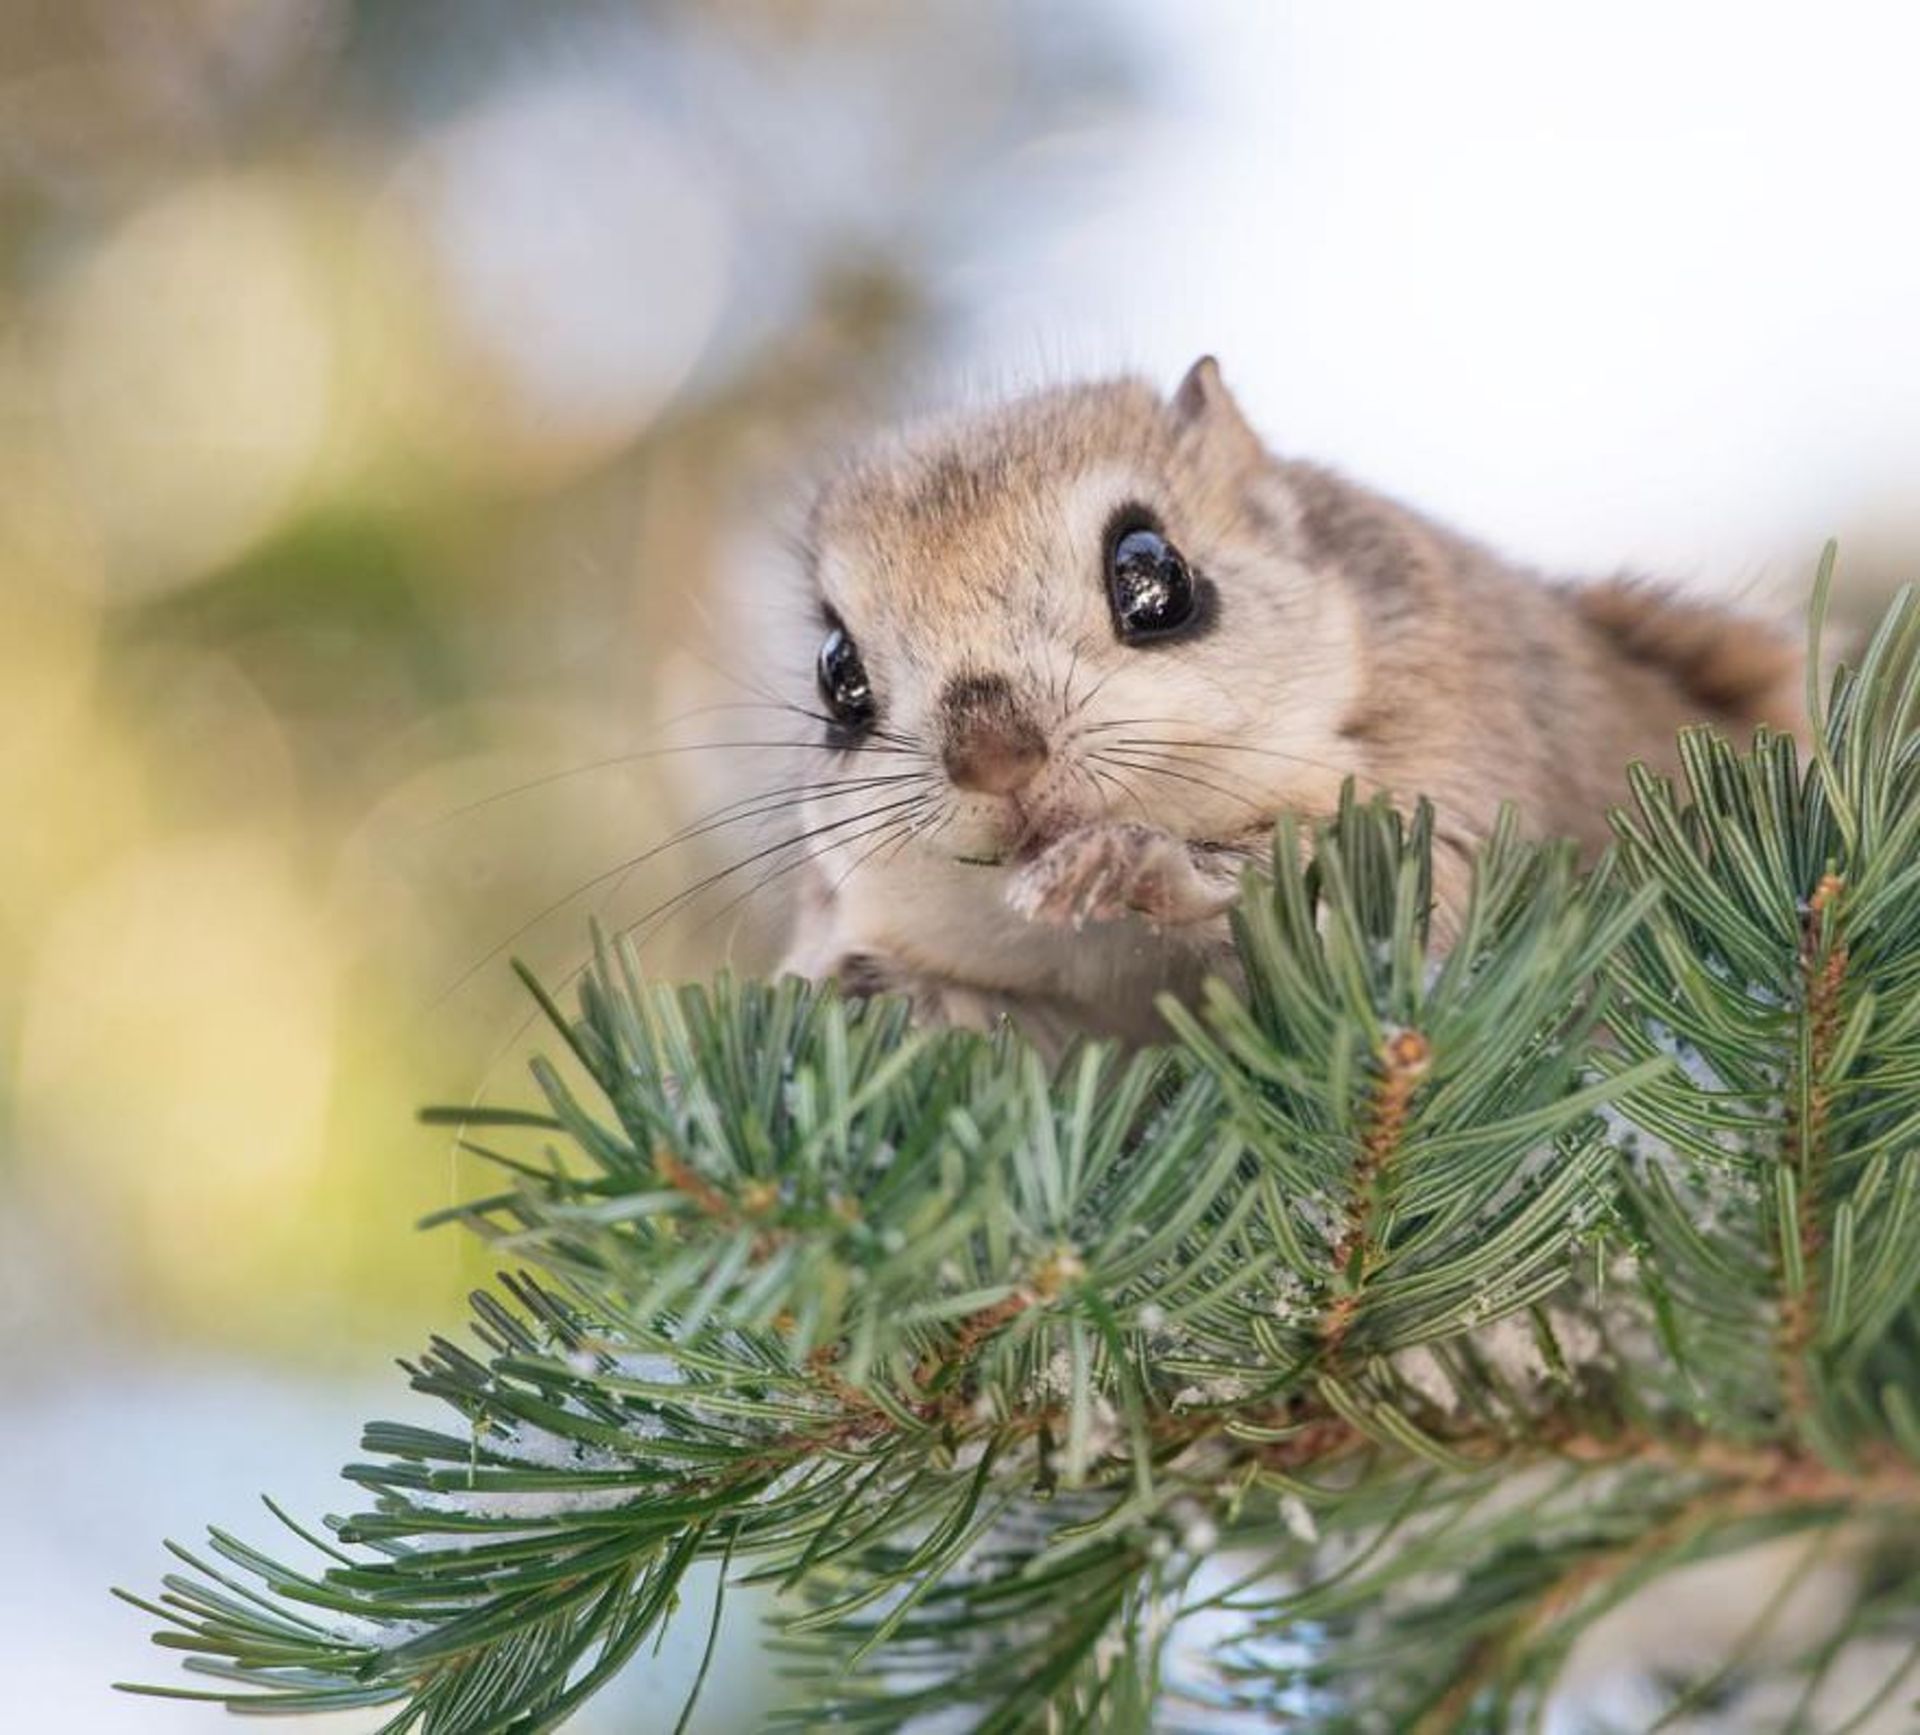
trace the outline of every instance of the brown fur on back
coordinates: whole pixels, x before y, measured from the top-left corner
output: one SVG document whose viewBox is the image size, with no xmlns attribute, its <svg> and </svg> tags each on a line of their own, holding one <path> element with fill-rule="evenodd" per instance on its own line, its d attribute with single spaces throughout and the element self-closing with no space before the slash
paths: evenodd
<svg viewBox="0 0 1920 1735">
<path fill-rule="evenodd" d="M 1750 728 L 1761 723 L 1791 727 L 1800 709 L 1803 662 L 1795 647 L 1774 630 L 1715 606 L 1681 598 L 1646 580 L 1622 577 L 1584 587 L 1573 592 L 1576 611 L 1627 659 L 1653 667 L 1702 710 L 1733 726 Z"/>
<path fill-rule="evenodd" d="M 1763 723 L 1784 732 L 1803 733 L 1802 659 L 1796 643 L 1769 623 L 1632 578 L 1584 584 L 1546 579 L 1420 513 L 1316 464 L 1281 460 L 1275 466 L 1296 506 L 1295 545 L 1310 571 L 1351 588 L 1361 604 L 1364 679 L 1344 729 L 1380 783 L 1436 798 L 1440 847 L 1461 857 L 1490 822 L 1499 799 L 1514 798 L 1538 831 L 1578 838 L 1591 851 L 1609 841 L 1608 809 L 1626 795 L 1625 767 L 1636 760 L 1670 776 L 1678 773 L 1677 733 L 1689 724 L 1708 723 L 1739 739 Z"/>
</svg>

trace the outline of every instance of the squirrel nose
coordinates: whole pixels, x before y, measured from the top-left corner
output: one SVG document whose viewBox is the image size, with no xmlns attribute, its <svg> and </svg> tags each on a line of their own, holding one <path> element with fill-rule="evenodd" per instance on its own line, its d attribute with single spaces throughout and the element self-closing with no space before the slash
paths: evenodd
<svg viewBox="0 0 1920 1735">
<path fill-rule="evenodd" d="M 994 729 L 986 728 L 975 731 L 961 741 L 950 740 L 942 756 L 950 780 L 961 789 L 984 794 L 1008 795 L 1018 792 L 1032 782 L 1046 762 L 1045 745 Z"/>
<path fill-rule="evenodd" d="M 949 681 L 940 702 L 944 720 L 943 764 L 951 781 L 957 788 L 983 794 L 1010 795 L 1030 785 L 1047 761 L 1046 741 L 1038 727 L 1019 706 L 1008 682 L 1001 676 L 968 676 Z"/>
</svg>

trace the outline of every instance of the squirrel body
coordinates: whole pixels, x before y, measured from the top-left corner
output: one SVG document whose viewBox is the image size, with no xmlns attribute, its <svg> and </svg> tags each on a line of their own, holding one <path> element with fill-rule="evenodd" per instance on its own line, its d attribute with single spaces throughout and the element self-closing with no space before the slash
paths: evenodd
<svg viewBox="0 0 1920 1735">
<path fill-rule="evenodd" d="M 1803 717 L 1799 648 L 1772 625 L 1629 578 L 1584 585 L 1552 581 L 1322 467 L 1273 455 L 1249 426 L 1211 358 L 1201 359 L 1169 398 L 1133 378 L 1041 391 L 995 409 L 915 425 L 859 452 L 819 492 L 802 542 L 820 626 L 816 701 L 826 757 L 803 813 L 810 851 L 787 967 L 861 991 L 906 991 L 927 1021 L 985 1024 L 1005 1014 L 1054 1045 L 1082 1033 L 1151 1039 L 1158 993 L 1188 997 L 1230 958 L 1226 917 L 1245 863 L 1265 857 L 1279 815 L 1329 816 L 1344 783 L 1435 808 L 1435 925 L 1443 940 L 1464 905 L 1470 855 L 1510 800 L 1534 834 L 1572 837 L 1597 853 L 1631 760 L 1671 774 L 1683 725 L 1795 730 Z"/>
</svg>

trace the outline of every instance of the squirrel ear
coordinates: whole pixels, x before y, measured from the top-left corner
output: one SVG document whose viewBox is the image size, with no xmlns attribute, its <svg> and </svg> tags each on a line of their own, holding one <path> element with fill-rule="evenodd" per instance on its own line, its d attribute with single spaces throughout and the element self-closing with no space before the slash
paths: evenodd
<svg viewBox="0 0 1920 1735">
<path fill-rule="evenodd" d="M 1204 424 L 1246 443 L 1258 446 L 1258 440 L 1223 378 L 1217 361 L 1212 355 L 1204 355 L 1192 364 L 1172 397 L 1171 407 L 1175 421 L 1182 426 Z"/>
<path fill-rule="evenodd" d="M 1205 413 L 1211 403 L 1228 394 L 1216 358 L 1209 354 L 1200 357 L 1191 365 L 1173 396 L 1172 405 L 1181 420 L 1193 420 Z"/>
</svg>

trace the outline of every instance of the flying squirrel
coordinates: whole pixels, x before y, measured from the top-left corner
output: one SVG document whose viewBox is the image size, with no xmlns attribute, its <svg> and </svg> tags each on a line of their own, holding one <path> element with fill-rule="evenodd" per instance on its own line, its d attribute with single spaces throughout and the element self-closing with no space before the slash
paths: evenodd
<svg viewBox="0 0 1920 1735">
<path fill-rule="evenodd" d="M 808 858 L 785 968 L 862 993 L 905 992 L 924 1022 L 984 1026 L 1006 1016 L 1052 1047 L 1084 1034 L 1153 1040 L 1160 992 L 1188 998 L 1233 960 L 1227 918 L 1246 864 L 1267 859 L 1279 816 L 1329 817 L 1344 786 L 1434 808 L 1434 932 L 1443 946 L 1465 905 L 1472 853 L 1510 800 L 1530 832 L 1601 848 L 1631 760 L 1673 774 L 1679 728 L 1704 721 L 1738 737 L 1762 722 L 1790 732 L 1803 722 L 1799 647 L 1772 625 L 1626 577 L 1584 585 L 1548 579 L 1318 465 L 1275 456 L 1254 432 L 1209 356 L 1167 397 L 1134 377 L 1041 390 L 994 408 L 917 423 L 859 450 L 819 489 L 802 540 L 818 631 L 812 713 L 825 736 L 802 812 Z"/>
</svg>

